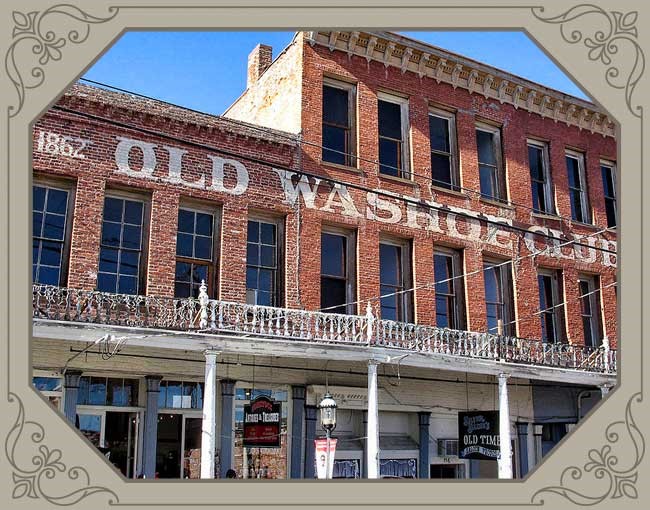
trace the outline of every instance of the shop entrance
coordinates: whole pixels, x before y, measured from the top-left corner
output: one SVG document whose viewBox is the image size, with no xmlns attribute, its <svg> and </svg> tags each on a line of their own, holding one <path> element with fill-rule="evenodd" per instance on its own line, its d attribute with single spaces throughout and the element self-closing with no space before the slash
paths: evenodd
<svg viewBox="0 0 650 510">
<path fill-rule="evenodd" d="M 156 470 L 158 478 L 185 478 L 196 479 L 200 478 L 200 458 L 202 418 L 178 413 L 160 413 L 158 423 L 156 458 Z"/>
<path fill-rule="evenodd" d="M 465 472 L 463 464 L 430 464 L 430 479 L 452 479 L 465 478 Z"/>
<path fill-rule="evenodd" d="M 104 454 L 108 461 L 112 464 L 127 478 L 134 478 L 137 471 L 138 445 L 140 418 L 140 412 L 106 411 L 102 410 L 95 412 L 80 412 L 77 416 L 79 430 Z"/>
</svg>

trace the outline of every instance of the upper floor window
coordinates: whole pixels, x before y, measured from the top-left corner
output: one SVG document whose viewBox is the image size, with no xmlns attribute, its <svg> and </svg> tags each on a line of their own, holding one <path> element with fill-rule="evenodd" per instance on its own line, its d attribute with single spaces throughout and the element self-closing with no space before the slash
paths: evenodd
<svg viewBox="0 0 650 510">
<path fill-rule="evenodd" d="M 514 306 L 512 285 L 511 264 L 505 264 L 501 261 L 484 260 L 484 274 L 485 296 L 488 332 L 492 334 L 502 334 L 508 336 L 513 336 L 514 329 L 513 324 Z"/>
<path fill-rule="evenodd" d="M 64 285 L 67 271 L 64 262 L 67 258 L 69 236 L 66 232 L 69 228 L 68 219 L 71 215 L 71 194 L 69 189 L 47 185 L 35 184 L 33 188 L 33 211 L 32 215 L 33 225 L 33 250 L 32 273 L 33 283 L 53 285 Z"/>
<path fill-rule="evenodd" d="M 608 227 L 617 227 L 617 211 L 616 188 L 616 173 L 615 164 L 607 161 L 601 161 L 601 173 L 602 177 L 605 203 L 605 209 Z"/>
<path fill-rule="evenodd" d="M 588 195 L 588 190 L 584 162 L 584 155 L 574 151 L 566 151 L 565 157 L 566 161 L 568 176 L 571 210 L 572 219 L 584 223 L 591 223 L 591 216 Z"/>
<path fill-rule="evenodd" d="M 143 241 L 145 210 L 145 202 L 141 200 L 124 198 L 117 196 L 105 196 L 100 249 L 97 290 L 105 292 L 129 294 L 138 294 L 143 287 L 144 267 Z"/>
<path fill-rule="evenodd" d="M 540 270 L 538 274 L 539 297 L 540 303 L 540 313 L 542 333 L 542 342 L 557 343 L 565 340 L 563 307 L 561 305 L 562 300 L 561 275 L 560 271 L 544 270 Z"/>
<path fill-rule="evenodd" d="M 356 89 L 354 85 L 347 83 L 324 78 L 323 85 L 322 116 L 322 161 L 348 166 L 356 166 L 356 146 L 355 133 L 356 129 L 355 122 L 356 117 L 355 104 Z"/>
<path fill-rule="evenodd" d="M 432 183 L 435 186 L 458 190 L 459 188 L 459 179 L 456 161 L 455 116 L 450 112 L 442 110 L 432 110 L 429 114 L 429 132 L 431 151 L 431 161 Z"/>
<path fill-rule="evenodd" d="M 434 254 L 434 270 L 436 309 L 436 326 L 460 330 L 466 329 L 466 322 L 464 302 L 464 288 L 462 278 L 462 253 L 456 250 L 437 248 Z"/>
<path fill-rule="evenodd" d="M 535 140 L 528 140 L 528 154 L 531 183 L 533 206 L 535 212 L 553 214 L 553 205 L 552 186 L 550 172 L 548 152 L 548 147 L 546 143 Z"/>
<path fill-rule="evenodd" d="M 353 234 L 333 230 L 321 233 L 321 309 L 328 313 L 353 313 L 356 308 L 351 304 L 354 300 L 355 293 L 354 288 L 354 255 L 355 251 Z"/>
<path fill-rule="evenodd" d="M 400 97 L 378 93 L 378 121 L 380 173 L 397 177 L 409 179 L 410 175 L 408 162 L 409 158 L 408 143 L 408 100 Z"/>
<path fill-rule="evenodd" d="M 476 125 L 476 136 L 478 156 L 480 187 L 481 194 L 486 198 L 494 200 L 506 201 L 505 184 L 505 177 L 501 157 L 501 149 L 500 130 L 496 127 L 481 123 Z"/>
<path fill-rule="evenodd" d="M 208 295 L 214 295 L 215 291 L 214 286 L 217 270 L 216 266 L 217 262 L 216 250 L 214 241 L 215 237 L 215 215 L 208 212 L 186 208 L 180 208 L 178 214 L 178 224 L 176 248 L 175 297 L 198 297 L 199 292 L 202 281 L 206 282 Z"/>
<path fill-rule="evenodd" d="M 598 276 L 580 275 L 578 279 L 581 307 L 581 314 L 583 326 L 583 333 L 584 343 L 586 346 L 597 347 L 602 343 L 602 324 L 600 318 L 600 284 Z"/>
<path fill-rule="evenodd" d="M 381 297 L 381 315 L 382 319 L 406 322 L 412 322 L 412 292 L 407 290 L 412 286 L 410 247 L 409 242 L 399 242 L 385 241 L 379 244 L 380 252 L 380 294 L 385 297 Z"/>
<path fill-rule="evenodd" d="M 280 279 L 281 273 L 280 269 L 281 239 L 281 223 L 277 221 L 257 219 L 250 219 L 248 223 L 247 246 L 247 271 L 246 275 L 247 303 L 268 306 L 279 306 L 280 302 L 281 283 Z"/>
</svg>

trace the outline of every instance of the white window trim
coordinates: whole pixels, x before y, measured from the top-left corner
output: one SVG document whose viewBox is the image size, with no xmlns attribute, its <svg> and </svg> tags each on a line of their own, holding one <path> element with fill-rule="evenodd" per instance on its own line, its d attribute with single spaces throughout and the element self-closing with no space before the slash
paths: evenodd
<svg viewBox="0 0 650 510">
<path fill-rule="evenodd" d="M 451 189 L 457 191 L 463 191 L 460 189 L 461 185 L 460 166 L 458 163 L 458 150 L 456 124 L 456 116 L 454 112 L 434 107 L 429 107 L 429 116 L 439 117 L 448 121 L 449 141 L 450 155 Z M 432 181 L 432 185 L 435 187 L 443 187 L 436 183 Z"/>
<path fill-rule="evenodd" d="M 590 203 L 586 176 L 585 161 L 585 153 L 566 148 L 565 151 L 565 157 L 569 157 L 577 160 L 578 164 L 581 190 L 581 210 L 584 218 L 589 221 L 580 222 L 577 220 L 572 220 L 580 223 L 589 224 L 593 224 L 593 216 Z"/>
<path fill-rule="evenodd" d="M 402 160 L 403 162 L 402 175 L 399 179 L 413 180 L 413 176 L 411 170 L 412 165 L 410 159 L 410 142 L 409 103 L 409 98 L 381 91 L 377 91 L 377 100 L 380 101 L 388 102 L 400 105 L 402 138 L 403 138 L 402 149 Z"/>
<path fill-rule="evenodd" d="M 544 211 L 534 211 L 543 214 L 557 215 L 557 212 L 555 203 L 553 190 L 554 188 L 551 172 L 549 152 L 549 144 L 544 141 L 528 138 L 527 140 L 527 146 L 533 146 L 542 150 L 543 173 L 545 177 L 545 181 L 544 192 L 548 210 Z"/>
</svg>

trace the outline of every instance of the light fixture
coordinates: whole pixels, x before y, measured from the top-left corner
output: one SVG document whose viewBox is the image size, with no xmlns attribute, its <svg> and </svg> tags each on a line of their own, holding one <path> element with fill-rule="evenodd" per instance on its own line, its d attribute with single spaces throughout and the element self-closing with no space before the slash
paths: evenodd
<svg viewBox="0 0 650 510">
<path fill-rule="evenodd" d="M 337 406 L 336 402 L 327 391 L 319 405 L 320 413 L 321 425 L 326 432 L 326 438 L 327 442 L 326 447 L 326 478 L 329 478 L 330 454 L 330 446 L 331 432 L 336 428 L 336 412 Z"/>
</svg>

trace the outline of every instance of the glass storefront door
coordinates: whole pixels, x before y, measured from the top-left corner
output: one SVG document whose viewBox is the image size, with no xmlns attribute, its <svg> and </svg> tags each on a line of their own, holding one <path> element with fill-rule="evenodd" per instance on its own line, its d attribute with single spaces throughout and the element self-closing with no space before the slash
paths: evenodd
<svg viewBox="0 0 650 510">
<path fill-rule="evenodd" d="M 200 478 L 200 455 L 202 418 L 182 413 L 160 413 L 158 424 L 156 459 L 157 478 L 187 478 L 196 479 Z"/>
</svg>

